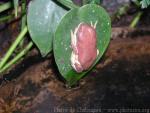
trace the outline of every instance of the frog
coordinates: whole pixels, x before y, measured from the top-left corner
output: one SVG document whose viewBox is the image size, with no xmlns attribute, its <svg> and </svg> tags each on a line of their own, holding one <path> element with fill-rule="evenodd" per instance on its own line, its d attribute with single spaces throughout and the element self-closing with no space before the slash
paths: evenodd
<svg viewBox="0 0 150 113">
<path fill-rule="evenodd" d="M 87 70 L 92 66 L 96 59 L 99 54 L 99 50 L 97 48 L 97 39 L 96 26 L 97 22 L 95 22 L 94 26 L 91 22 L 91 24 L 88 24 L 86 23 L 82 22 L 75 28 L 74 33 L 71 29 L 71 46 L 72 50 L 71 55 L 71 65 L 74 70 L 78 73 L 80 73 Z"/>
</svg>

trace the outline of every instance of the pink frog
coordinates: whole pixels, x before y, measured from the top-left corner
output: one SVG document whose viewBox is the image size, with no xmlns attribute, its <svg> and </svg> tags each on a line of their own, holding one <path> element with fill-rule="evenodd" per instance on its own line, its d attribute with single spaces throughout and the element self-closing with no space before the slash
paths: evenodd
<svg viewBox="0 0 150 113">
<path fill-rule="evenodd" d="M 89 69 L 96 59 L 98 54 L 99 54 L 99 50 L 97 48 L 97 42 L 96 27 L 97 21 L 94 26 L 93 24 L 92 26 L 92 22 L 91 25 L 85 23 L 81 23 L 76 27 L 74 33 L 72 30 L 71 33 L 71 46 L 72 50 L 71 57 L 71 64 L 74 70 L 79 73 L 84 71 L 88 69 Z"/>
</svg>

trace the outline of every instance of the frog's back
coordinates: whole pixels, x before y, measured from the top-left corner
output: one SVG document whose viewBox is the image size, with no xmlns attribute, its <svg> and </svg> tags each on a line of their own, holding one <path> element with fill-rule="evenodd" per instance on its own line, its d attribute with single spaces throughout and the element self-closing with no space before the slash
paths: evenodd
<svg viewBox="0 0 150 113">
<path fill-rule="evenodd" d="M 84 70 L 88 69 L 93 63 L 95 61 L 97 54 L 96 39 L 96 30 L 91 26 L 87 24 L 82 24 L 79 29 L 77 34 L 79 35 L 77 35 L 78 41 L 77 45 L 78 49 L 78 53 L 80 57 L 79 56 L 79 60 L 81 64 L 82 65 Z"/>
</svg>

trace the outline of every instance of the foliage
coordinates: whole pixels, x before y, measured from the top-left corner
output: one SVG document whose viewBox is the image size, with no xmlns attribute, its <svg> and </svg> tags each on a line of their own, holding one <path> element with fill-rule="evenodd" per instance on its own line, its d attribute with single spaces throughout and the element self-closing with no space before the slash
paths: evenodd
<svg viewBox="0 0 150 113">
<path fill-rule="evenodd" d="M 13 0 L 13 2 L 15 10 L 15 15 L 17 18 L 18 8 L 18 4 L 19 0 Z"/>
<path fill-rule="evenodd" d="M 62 8 L 53 2 L 54 1 L 48 0 L 35 0 L 31 2 L 30 3 L 28 7 L 28 13 L 27 17 L 28 29 L 32 39 L 39 49 L 42 55 L 42 56 L 46 56 L 52 49 L 52 40 L 54 36 L 55 30 L 57 26 L 60 21 L 61 18 L 67 11 Z"/>
<path fill-rule="evenodd" d="M 70 31 L 75 29 L 74 28 L 80 23 L 83 22 L 90 24 L 91 22 L 94 23 L 97 21 L 98 22 L 96 27 L 97 37 L 97 48 L 98 48 L 100 53 L 97 58 L 96 62 L 94 63 L 92 67 L 97 63 L 102 56 L 106 49 L 110 40 L 111 28 L 111 24 L 110 19 L 108 15 L 105 10 L 101 7 L 94 4 L 89 4 L 77 9 L 74 9 L 68 12 L 62 19 L 57 28 L 53 42 L 53 48 L 55 60 L 57 64 L 59 70 L 62 75 L 67 81 L 69 85 L 73 85 L 75 83 L 85 75 L 90 69 L 84 72 L 80 73 L 75 72 L 70 64 L 71 51 L 72 51 L 70 47 L 70 42 L 71 36 Z M 66 55 L 63 55 L 64 54 Z"/>
<path fill-rule="evenodd" d="M 101 0 L 83 0 L 83 4 L 90 4 L 91 3 L 96 4 L 100 4 Z"/>
<path fill-rule="evenodd" d="M 15 9 L 15 17 L 19 16 L 22 17 L 21 20 L 21 31 L 19 35 L 14 42 L 0 63 L 0 73 L 5 72 L 11 66 L 16 63 L 23 58 L 23 56 L 27 54 L 28 51 L 30 50 L 34 43 L 40 51 L 43 57 L 53 50 L 56 63 L 60 72 L 70 86 L 73 85 L 84 76 L 87 72 L 91 70 L 100 59 L 104 53 L 105 52 L 110 40 L 111 28 L 111 24 L 110 19 L 107 13 L 103 8 L 98 5 L 100 1 L 98 0 L 87 0 L 89 1 L 84 0 L 84 4 L 88 4 L 81 7 L 77 6 L 70 0 L 34 0 L 30 1 L 29 5 L 28 6 L 28 11 L 26 11 L 27 7 L 27 5 L 26 0 L 21 0 L 22 5 L 21 6 L 22 12 L 20 16 L 19 14 L 18 7 L 20 7 L 19 2 L 21 1 L 17 0 L 13 0 L 13 5 Z M 76 73 L 72 68 L 70 65 L 70 57 L 71 53 L 70 42 L 71 38 L 70 31 L 74 29 L 80 22 L 91 23 L 95 23 L 96 21 L 98 22 L 96 27 L 97 39 L 97 48 L 99 49 L 100 53 L 97 58 L 96 60 L 90 69 L 84 72 L 80 73 Z M 28 43 L 26 47 L 22 48 L 22 50 L 16 54 L 16 56 L 11 59 L 11 57 L 15 50 L 24 39 L 24 38 L 27 33 L 28 31 L 32 40 Z M 2 8 L 1 11 L 4 11 L 12 7 L 9 3 L 9 6 L 7 5 Z M 68 9 L 72 9 L 70 10 L 68 12 Z M 64 7 L 64 6 L 68 8 L 64 8 Z"/>
<path fill-rule="evenodd" d="M 144 8 L 147 8 L 150 4 L 150 0 L 143 0 L 139 3 L 143 6 L 140 7 Z"/>
</svg>

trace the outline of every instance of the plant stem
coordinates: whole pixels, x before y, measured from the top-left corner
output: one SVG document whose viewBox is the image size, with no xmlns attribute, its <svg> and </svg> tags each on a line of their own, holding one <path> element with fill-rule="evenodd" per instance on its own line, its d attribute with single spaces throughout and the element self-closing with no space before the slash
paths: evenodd
<svg viewBox="0 0 150 113">
<path fill-rule="evenodd" d="M 7 21 L 13 18 L 15 16 L 11 15 L 8 15 L 0 18 L 0 23 L 5 22 L 3 21 Z"/>
<path fill-rule="evenodd" d="M 25 13 L 26 13 L 26 0 L 22 0 L 22 7 L 21 5 L 22 15 L 23 15 L 21 21 L 21 32 L 23 30 L 26 25 L 27 17 Z M 20 42 L 19 46 L 22 48 L 24 43 L 24 39 Z"/>
<path fill-rule="evenodd" d="M 15 11 L 15 16 L 17 19 L 18 11 L 18 6 L 19 0 L 13 0 L 13 3 Z"/>
<path fill-rule="evenodd" d="M 25 27 L 21 32 L 18 37 L 17 37 L 15 41 L 9 49 L 4 57 L 1 61 L 0 64 L 0 69 L 3 68 L 3 67 L 10 57 L 15 49 L 16 49 L 17 46 L 24 37 L 27 32 L 27 27 Z"/>
<path fill-rule="evenodd" d="M 25 55 L 26 55 L 27 52 L 32 48 L 33 44 L 33 42 L 30 42 L 21 52 L 16 55 L 16 57 L 9 62 L 1 69 L 0 68 L 0 73 L 2 73 L 12 66 L 14 64 L 20 60 L 21 60 L 21 58 Z"/>
<path fill-rule="evenodd" d="M 22 15 L 21 26 L 21 32 L 23 29 L 26 25 L 26 13 L 25 15 L 26 11 L 26 0 L 22 0 L 22 4 L 21 9 L 22 13 L 23 17 Z"/>
<path fill-rule="evenodd" d="M 2 4 L 0 7 L 0 13 L 6 10 L 7 10 L 12 7 L 12 6 L 11 2 L 9 2 Z"/>
<path fill-rule="evenodd" d="M 132 21 L 130 25 L 130 28 L 135 28 L 135 27 L 139 21 L 143 13 L 144 12 L 138 12 L 134 19 Z"/>
<path fill-rule="evenodd" d="M 21 31 L 25 28 L 26 24 L 26 15 L 23 15 L 21 23 Z"/>
<path fill-rule="evenodd" d="M 128 11 L 130 7 L 129 4 L 126 4 L 124 5 L 117 10 L 111 17 L 111 20 L 114 21 L 116 19 L 120 19 L 121 16 L 125 15 Z"/>
<path fill-rule="evenodd" d="M 59 2 L 65 6 L 71 9 L 78 8 L 80 7 L 76 5 L 70 0 L 71 1 L 65 0 L 58 0 L 58 2 Z"/>
<path fill-rule="evenodd" d="M 84 5 L 88 3 L 88 1 L 87 0 L 83 0 L 82 3 Z"/>
</svg>

